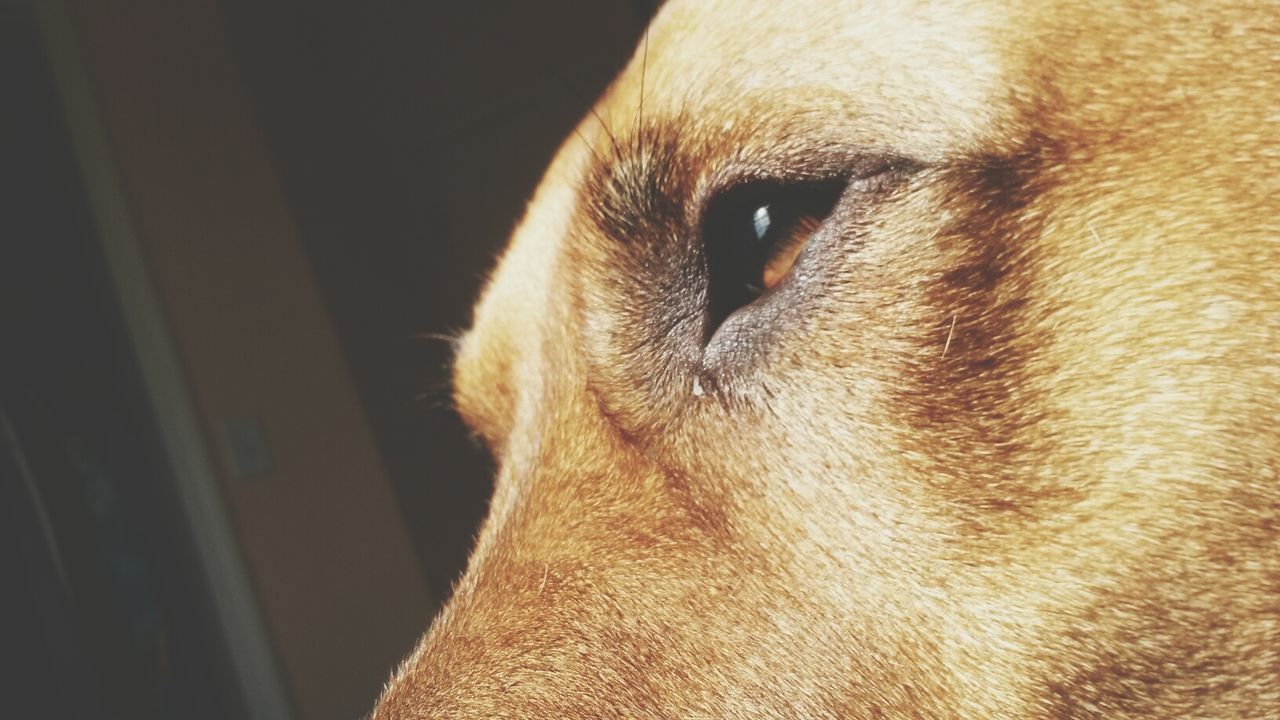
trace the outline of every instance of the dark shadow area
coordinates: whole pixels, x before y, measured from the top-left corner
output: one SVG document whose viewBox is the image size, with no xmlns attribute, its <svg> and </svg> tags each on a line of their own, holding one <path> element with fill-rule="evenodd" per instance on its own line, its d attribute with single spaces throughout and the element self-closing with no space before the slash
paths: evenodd
<svg viewBox="0 0 1280 720">
<path fill-rule="evenodd" d="M 464 566 L 473 533 L 487 506 L 492 468 L 485 452 L 467 433 L 450 408 L 450 342 L 469 325 L 471 306 L 555 148 L 628 59 L 648 17 L 643 4 L 573 0 L 550 3 L 425 3 L 367 4 L 226 0 L 224 6 L 306 248 L 431 586 L 447 591 Z"/>
<path fill-rule="evenodd" d="M 5 138 L 0 180 L 4 225 L 0 251 L 0 461 L 0 563 L 6 600 L 0 626 L 6 653 L 4 715 L 11 717 L 86 718 L 224 718 L 239 714 L 227 684 L 226 653 L 213 632 L 206 589 L 194 570 L 189 535 L 181 525 L 155 425 L 148 411 L 67 134 L 30 15 L 6 9 L 0 16 L 0 94 L 7 110 L 0 114 L 0 137 Z"/>
<path fill-rule="evenodd" d="M 492 462 L 450 408 L 451 341 L 470 324 L 470 308 L 556 148 L 631 55 L 648 18 L 649 2 L 572 0 L 543 3 L 362 3 L 298 0 L 152 0 L 110 8 L 87 0 L 0 0 L 0 203 L 0 582 L 7 588 L 3 605 L 5 716 L 63 718 L 261 718 L 286 705 L 296 718 L 350 718 L 366 709 L 461 573 L 491 491 Z M 103 224 L 139 247 L 139 271 L 125 275 Z M 172 346 L 174 377 L 157 381 L 142 346 Z M 151 340 L 139 340 L 137 297 L 155 297 L 154 318 Z M 199 515 L 226 525 L 228 543 L 195 528 Z M 189 428 L 176 433 L 163 407 L 189 408 Z M 85 150 L 84 127 L 101 128 L 103 148 Z M 193 509 L 191 488 L 202 482 L 210 501 Z M 48 37 L 77 48 L 56 61 Z M 153 295 L 131 293 L 121 277 L 145 282 Z M 279 672 L 255 686 L 259 666 Z M 236 568 L 234 582 L 216 573 Z"/>
</svg>

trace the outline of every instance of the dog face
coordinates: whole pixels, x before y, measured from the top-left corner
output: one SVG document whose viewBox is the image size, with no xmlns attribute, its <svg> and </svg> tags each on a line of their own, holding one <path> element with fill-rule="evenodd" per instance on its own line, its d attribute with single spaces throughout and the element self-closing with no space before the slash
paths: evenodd
<svg viewBox="0 0 1280 720">
<path fill-rule="evenodd" d="M 1280 156 L 1275 15 L 1256 5 L 1035 3 L 675 0 L 660 11 L 633 63 L 559 152 L 484 297 L 457 361 L 456 403 L 501 462 L 492 511 L 455 597 L 379 703 L 377 718 L 566 717 L 738 718 L 1259 717 L 1280 708 L 1280 442 L 1275 423 L 1280 400 Z"/>
</svg>

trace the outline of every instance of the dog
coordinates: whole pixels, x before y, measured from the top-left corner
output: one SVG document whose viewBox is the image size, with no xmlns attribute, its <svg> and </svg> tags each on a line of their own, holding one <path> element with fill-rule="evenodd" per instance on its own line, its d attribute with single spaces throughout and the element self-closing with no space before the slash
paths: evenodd
<svg viewBox="0 0 1280 720">
<path fill-rule="evenodd" d="M 1172 3 L 672 0 L 660 9 L 629 66 L 560 149 L 487 288 L 455 361 L 455 405 L 499 461 L 490 514 L 451 601 L 384 691 L 374 718 L 1280 718 L 1280 105 L 1280 11 L 1264 2 Z"/>
</svg>

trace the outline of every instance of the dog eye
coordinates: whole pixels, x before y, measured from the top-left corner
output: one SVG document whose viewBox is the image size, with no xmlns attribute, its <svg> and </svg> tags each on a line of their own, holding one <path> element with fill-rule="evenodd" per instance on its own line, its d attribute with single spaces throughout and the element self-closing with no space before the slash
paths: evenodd
<svg viewBox="0 0 1280 720">
<path fill-rule="evenodd" d="M 845 183 L 837 181 L 793 184 L 759 183 L 734 188 L 711 202 L 705 215 L 703 235 L 708 275 L 708 300 L 712 329 L 736 309 L 752 302 L 781 283 L 789 272 L 808 240 L 830 213 L 844 188 Z"/>
</svg>

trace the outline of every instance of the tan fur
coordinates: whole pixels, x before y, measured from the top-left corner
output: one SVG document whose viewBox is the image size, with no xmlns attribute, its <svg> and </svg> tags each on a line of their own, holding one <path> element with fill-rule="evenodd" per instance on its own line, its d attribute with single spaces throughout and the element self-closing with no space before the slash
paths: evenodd
<svg viewBox="0 0 1280 720">
<path fill-rule="evenodd" d="M 673 0 L 661 11 L 635 60 L 557 156 L 486 293 L 457 361 L 457 406 L 501 462 L 493 508 L 457 594 L 382 697 L 374 718 L 1280 718 L 1280 13 L 1272 3 L 1092 3 Z M 841 200 L 774 293 L 730 316 L 707 343 L 701 215 L 711 198 L 753 178 L 794 182 L 839 174 L 874 156 L 906 167 L 888 195 Z"/>
</svg>

